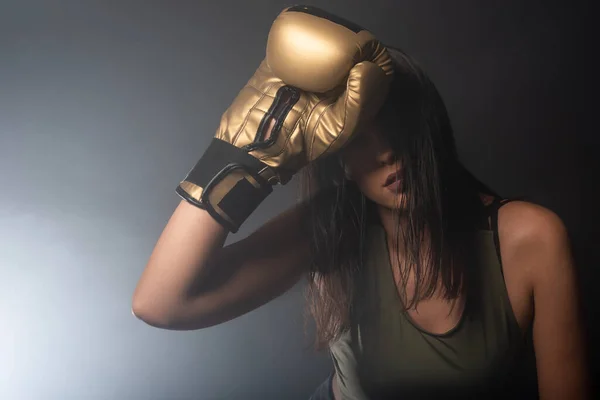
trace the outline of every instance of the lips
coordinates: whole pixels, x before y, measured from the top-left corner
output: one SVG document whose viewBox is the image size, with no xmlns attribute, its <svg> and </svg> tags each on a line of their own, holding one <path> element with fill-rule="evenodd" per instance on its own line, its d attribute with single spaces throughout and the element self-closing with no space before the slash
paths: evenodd
<svg viewBox="0 0 600 400">
<path fill-rule="evenodd" d="M 388 176 L 383 186 L 386 187 L 394 183 L 400 179 L 399 174 L 398 172 L 394 172 L 389 175 Z"/>
</svg>

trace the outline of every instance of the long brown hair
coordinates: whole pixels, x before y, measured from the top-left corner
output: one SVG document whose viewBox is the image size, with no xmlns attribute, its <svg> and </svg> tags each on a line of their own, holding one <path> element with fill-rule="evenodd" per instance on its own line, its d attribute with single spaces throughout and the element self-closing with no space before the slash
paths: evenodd
<svg viewBox="0 0 600 400">
<path fill-rule="evenodd" d="M 446 298 L 455 298 L 466 288 L 465 269 L 469 242 L 463 233 L 472 231 L 475 224 L 474 210 L 480 206 L 479 193 L 495 194 L 465 169 L 458 158 L 451 125 L 445 106 L 436 88 L 415 61 L 400 50 L 390 48 L 396 71 L 392 89 L 377 119 L 383 125 L 386 137 L 402 166 L 403 202 L 399 207 L 406 214 L 401 227 L 399 213 L 396 213 L 398 230 L 402 229 L 402 248 L 406 249 L 403 255 L 401 281 L 405 285 L 411 270 L 415 278 L 415 296 L 405 304 L 406 309 L 433 295 L 441 279 L 442 295 Z M 345 177 L 343 165 L 336 154 L 309 164 L 301 173 L 301 186 L 304 199 L 308 204 L 309 213 L 306 228 L 310 236 L 313 260 L 310 267 L 306 292 L 308 311 L 314 320 L 316 330 L 315 347 L 321 350 L 350 327 L 351 316 L 360 300 L 356 288 L 356 278 L 363 268 L 366 255 L 365 240 L 367 226 L 377 220 L 375 205 L 361 193 L 356 185 Z M 430 244 L 425 252 L 421 247 L 424 238 Z"/>
</svg>

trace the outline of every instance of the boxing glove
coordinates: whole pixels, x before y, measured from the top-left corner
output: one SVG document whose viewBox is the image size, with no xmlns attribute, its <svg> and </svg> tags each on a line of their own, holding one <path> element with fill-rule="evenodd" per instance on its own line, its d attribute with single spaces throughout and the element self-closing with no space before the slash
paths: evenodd
<svg viewBox="0 0 600 400">
<path fill-rule="evenodd" d="M 265 59 L 222 116 L 218 130 L 204 154 L 175 190 L 185 200 L 208 211 L 216 220 L 232 232 L 236 232 L 246 219 L 271 192 L 274 185 L 287 183 L 296 172 L 311 161 L 331 154 L 342 148 L 359 128 L 375 115 L 385 100 L 393 74 L 392 62 L 386 48 L 369 32 L 352 23 L 314 7 L 296 6 L 283 10 L 274 21 L 268 36 Z"/>
</svg>

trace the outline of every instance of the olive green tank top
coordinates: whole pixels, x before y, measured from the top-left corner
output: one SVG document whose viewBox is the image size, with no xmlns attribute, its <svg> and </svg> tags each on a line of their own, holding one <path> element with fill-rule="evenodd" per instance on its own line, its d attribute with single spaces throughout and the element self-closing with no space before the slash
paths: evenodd
<svg viewBox="0 0 600 400">
<path fill-rule="evenodd" d="M 459 323 L 446 334 L 434 334 L 419 328 L 405 313 L 396 288 L 390 263 L 384 229 L 378 224 L 371 225 L 367 233 L 367 259 L 360 285 L 363 301 L 354 307 L 368 307 L 360 318 L 353 318 L 352 328 L 329 346 L 340 390 L 343 400 L 388 399 L 421 399 L 436 398 L 484 399 L 501 398 L 506 399 L 537 398 L 537 387 L 535 361 L 530 331 L 524 334 L 519 327 L 510 303 L 502 271 L 497 238 L 497 210 L 501 204 L 496 200 L 491 207 L 493 221 L 489 229 L 483 228 L 476 233 L 473 251 L 474 270 L 478 271 L 476 297 L 468 297 Z"/>
</svg>

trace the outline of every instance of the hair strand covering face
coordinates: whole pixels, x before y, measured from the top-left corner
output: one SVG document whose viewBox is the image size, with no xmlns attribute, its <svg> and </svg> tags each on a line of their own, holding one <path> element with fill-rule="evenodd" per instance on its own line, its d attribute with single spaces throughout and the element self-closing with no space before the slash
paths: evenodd
<svg viewBox="0 0 600 400">
<path fill-rule="evenodd" d="M 388 47 L 395 65 L 395 79 L 388 97 L 377 118 L 402 168 L 403 190 L 402 203 L 395 214 L 396 228 L 403 235 L 393 235 L 403 240 L 397 246 L 406 250 L 400 262 L 400 288 L 405 287 L 410 273 L 415 275 L 415 296 L 405 300 L 405 308 L 413 307 L 418 301 L 432 296 L 436 288 L 440 287 L 445 298 L 455 298 L 469 287 L 468 261 L 470 242 L 481 205 L 478 193 L 495 194 L 466 170 L 459 161 L 449 118 L 440 94 L 416 62 L 400 50 Z M 316 327 L 315 348 L 322 349 L 349 328 L 352 316 L 359 317 L 362 299 L 356 283 L 364 265 L 366 232 L 369 224 L 377 222 L 376 205 L 364 196 L 353 182 L 347 179 L 340 158 L 335 155 L 316 161 L 304 168 L 301 175 L 301 188 L 310 213 L 305 228 L 310 236 L 313 259 L 308 276 L 307 297 L 308 311 L 314 319 Z M 425 250 L 421 247 L 424 240 L 429 244 Z"/>
</svg>

